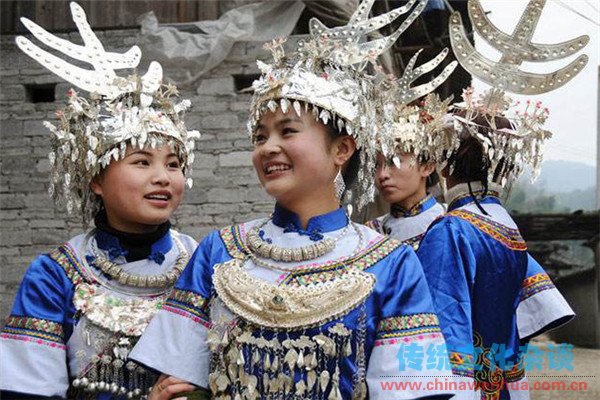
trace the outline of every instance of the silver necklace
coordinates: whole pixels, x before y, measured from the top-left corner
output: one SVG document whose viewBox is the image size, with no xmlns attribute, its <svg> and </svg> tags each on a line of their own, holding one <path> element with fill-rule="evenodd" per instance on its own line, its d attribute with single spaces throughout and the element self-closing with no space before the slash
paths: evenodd
<svg viewBox="0 0 600 400">
<path fill-rule="evenodd" d="M 156 275 L 141 275 L 124 272 L 121 266 L 100 255 L 94 245 L 90 246 L 92 254 L 95 258 L 94 263 L 105 275 L 117 281 L 123 285 L 137 287 L 164 288 L 173 286 L 186 266 L 190 256 L 177 236 L 172 234 L 171 236 L 179 251 L 179 254 L 172 268 L 168 272 Z"/>
<path fill-rule="evenodd" d="M 248 256 L 255 264 L 271 270 L 274 270 L 288 273 L 297 270 L 299 266 L 286 267 L 261 259 L 249 249 Z M 351 255 L 340 260 L 339 262 L 344 263 L 354 258 L 364 246 L 364 236 L 362 231 L 357 227 L 355 223 L 350 222 L 347 227 L 348 229 L 351 225 L 357 235 L 359 239 L 355 248 Z M 318 265 L 313 265 L 302 268 L 302 271 L 306 271 L 317 270 L 323 267 L 326 264 L 316 264 Z M 339 239 L 339 237 L 336 241 L 336 244 Z M 344 230 L 347 232 L 347 229 Z"/>
<path fill-rule="evenodd" d="M 349 223 L 338 236 L 333 238 L 327 237 L 309 245 L 298 247 L 293 247 L 287 248 L 268 243 L 260 237 L 260 230 L 272 219 L 267 219 L 261 224 L 249 230 L 245 238 L 247 247 L 253 252 L 261 257 L 270 259 L 276 261 L 290 262 L 295 261 L 306 261 L 318 258 L 332 251 L 340 239 L 348 233 L 351 224 Z"/>
</svg>

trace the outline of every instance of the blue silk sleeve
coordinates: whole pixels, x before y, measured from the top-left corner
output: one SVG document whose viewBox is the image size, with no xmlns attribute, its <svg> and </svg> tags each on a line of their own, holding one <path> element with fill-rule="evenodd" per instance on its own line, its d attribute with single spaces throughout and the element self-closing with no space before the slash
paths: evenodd
<svg viewBox="0 0 600 400">
<path fill-rule="evenodd" d="M 472 314 L 470 294 L 475 278 L 476 260 L 470 244 L 463 235 L 458 225 L 460 222 L 448 218 L 441 220 L 431 227 L 421 243 L 417 253 L 423 267 L 444 336 L 448 347 L 453 373 L 461 376 L 472 377 L 474 365 L 474 351 L 472 343 L 473 327 L 471 316 Z"/>
<path fill-rule="evenodd" d="M 17 293 L 11 313 L 2 332 L 0 343 L 0 374 L 2 378 L 0 386 L 1 390 L 44 396 L 66 396 L 69 381 L 66 354 L 66 342 L 72 331 L 74 310 L 72 299 L 74 287 L 62 268 L 47 255 L 36 258 L 27 271 Z"/>
<path fill-rule="evenodd" d="M 440 365 L 448 365 L 448 355 L 422 267 L 413 249 L 403 244 L 385 262 L 379 263 L 368 271 L 376 275 L 377 281 L 374 296 L 376 300 L 374 318 L 377 319 L 375 343 L 368 362 L 367 377 L 370 399 L 411 399 L 431 397 L 442 399 L 451 397 L 452 393 L 431 385 L 427 376 L 441 372 L 427 371 L 425 354 L 434 352 L 440 356 L 432 368 L 436 369 Z M 390 377 L 401 376 L 402 386 L 394 386 Z"/>
</svg>

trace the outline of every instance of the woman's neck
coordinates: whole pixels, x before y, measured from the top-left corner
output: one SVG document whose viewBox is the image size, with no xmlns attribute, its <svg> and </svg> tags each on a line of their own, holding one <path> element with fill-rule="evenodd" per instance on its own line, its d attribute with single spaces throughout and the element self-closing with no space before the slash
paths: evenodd
<svg viewBox="0 0 600 400">
<path fill-rule="evenodd" d="M 340 206 L 339 200 L 334 197 L 327 197 L 316 199 L 311 199 L 311 202 L 305 200 L 293 202 L 289 204 L 279 201 L 278 202 L 281 206 L 297 215 L 303 229 L 307 229 L 308 222 L 311 218 L 316 216 L 321 215 L 337 210 Z"/>
<path fill-rule="evenodd" d="M 407 211 L 411 209 L 422 200 L 426 197 L 427 194 L 425 186 L 419 188 L 416 192 L 400 201 L 396 203 L 403 209 Z"/>
</svg>

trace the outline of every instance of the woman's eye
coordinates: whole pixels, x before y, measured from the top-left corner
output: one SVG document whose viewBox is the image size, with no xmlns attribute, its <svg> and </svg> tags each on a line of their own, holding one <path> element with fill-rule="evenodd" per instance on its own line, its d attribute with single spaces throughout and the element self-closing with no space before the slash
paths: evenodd
<svg viewBox="0 0 600 400">
<path fill-rule="evenodd" d="M 253 138 L 253 143 L 258 144 L 263 143 L 265 140 L 266 142 L 266 136 L 265 136 L 261 134 L 255 134 Z"/>
<path fill-rule="evenodd" d="M 171 168 L 180 169 L 181 167 L 181 163 L 178 161 L 175 161 L 168 163 L 168 167 Z"/>
<path fill-rule="evenodd" d="M 147 160 L 143 159 L 142 160 L 138 160 L 134 161 L 134 164 L 137 165 L 145 165 L 145 166 L 149 165 L 149 162 Z"/>
<path fill-rule="evenodd" d="M 296 133 L 297 131 L 296 129 L 290 128 L 284 128 L 282 131 L 283 134 Z"/>
</svg>

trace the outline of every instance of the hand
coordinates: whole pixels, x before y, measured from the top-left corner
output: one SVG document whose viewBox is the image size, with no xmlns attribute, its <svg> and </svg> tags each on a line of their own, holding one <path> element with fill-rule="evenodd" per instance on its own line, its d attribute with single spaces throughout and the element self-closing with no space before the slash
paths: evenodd
<svg viewBox="0 0 600 400">
<path fill-rule="evenodd" d="M 150 394 L 147 400 L 169 400 L 175 395 L 193 391 L 197 388 L 195 386 L 183 380 L 170 376 L 162 374 L 154 385 Z M 185 399 L 185 396 L 181 397 Z"/>
</svg>

